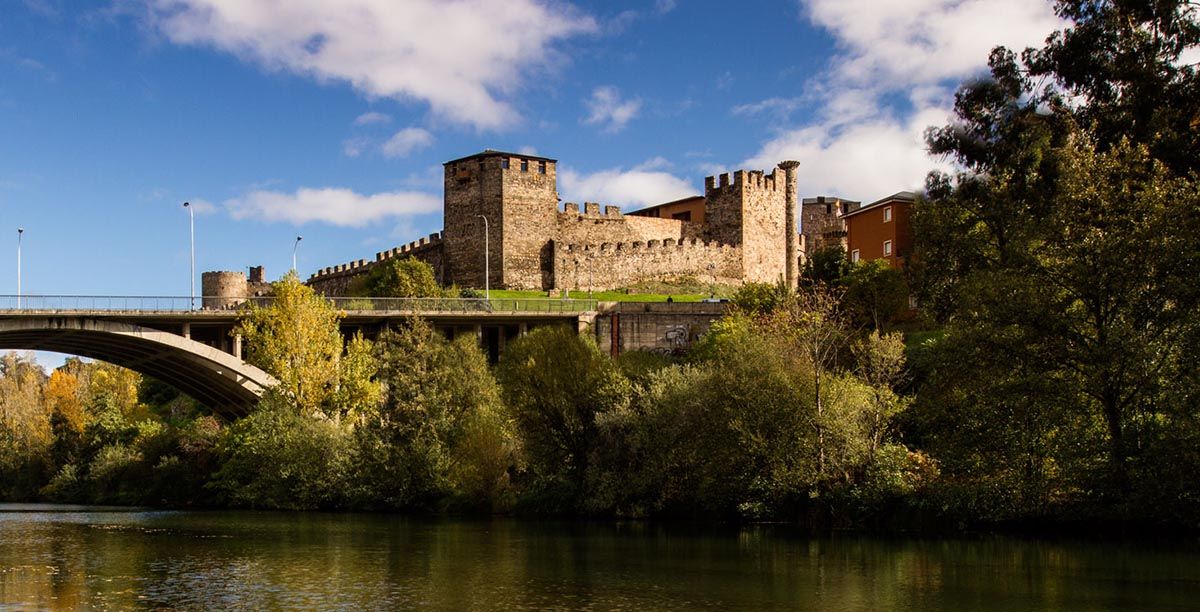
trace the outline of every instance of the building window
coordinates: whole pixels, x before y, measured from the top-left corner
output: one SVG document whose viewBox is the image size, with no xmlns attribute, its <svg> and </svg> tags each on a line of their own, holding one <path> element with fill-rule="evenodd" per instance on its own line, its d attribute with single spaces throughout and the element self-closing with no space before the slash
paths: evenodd
<svg viewBox="0 0 1200 612">
<path fill-rule="evenodd" d="M 547 166 L 546 168 L 546 163 L 545 161 L 541 161 L 540 160 L 538 169 L 540 174 L 546 174 Z"/>
<path fill-rule="evenodd" d="M 501 165 L 502 169 L 509 169 L 510 165 L 510 161 L 508 158 L 504 158 L 503 160 L 502 158 Z"/>
<path fill-rule="evenodd" d="M 890 206 L 884 208 L 883 212 L 884 218 L 884 222 L 892 222 L 892 209 Z"/>
<path fill-rule="evenodd" d="M 521 172 L 528 172 L 528 160 L 521 160 Z"/>
<path fill-rule="evenodd" d="M 826 214 L 831 214 L 832 212 L 832 204 L 827 202 L 826 207 Z"/>
<path fill-rule="evenodd" d="M 684 212 L 673 213 L 672 216 L 673 219 L 678 220 L 689 222 L 691 221 L 691 211 L 682 211 Z"/>
<path fill-rule="evenodd" d="M 851 263 L 858 263 L 860 260 L 860 250 L 854 249 L 851 253 Z"/>
<path fill-rule="evenodd" d="M 892 256 L 892 240 L 888 240 L 883 242 L 883 254 L 886 256 Z"/>
</svg>

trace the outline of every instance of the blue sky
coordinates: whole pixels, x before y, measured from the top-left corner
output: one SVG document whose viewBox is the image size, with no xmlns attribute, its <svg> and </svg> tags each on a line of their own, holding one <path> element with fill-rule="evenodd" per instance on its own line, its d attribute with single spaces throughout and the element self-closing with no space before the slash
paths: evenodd
<svg viewBox="0 0 1200 612">
<path fill-rule="evenodd" d="M 800 160 L 800 196 L 835 195 L 868 201 L 918 185 L 939 162 L 925 157 L 920 136 L 926 126 L 945 122 L 956 84 L 982 71 L 992 45 L 1035 45 L 1060 24 L 1043 0 L 793 0 L 594 2 L 522 0 L 0 0 L 0 237 L 0 288 L 0 293 L 15 292 L 16 227 L 25 227 L 23 288 L 26 294 L 186 295 L 189 289 L 187 216 L 182 201 L 196 202 L 197 271 L 264 265 L 273 279 L 289 268 L 293 239 L 301 233 L 300 273 L 363 257 L 441 229 L 441 162 L 489 148 L 526 151 L 559 159 L 560 190 L 565 200 L 594 200 L 634 208 L 702 191 L 704 175 L 740 168 L 769 169 L 783 158 Z"/>
</svg>

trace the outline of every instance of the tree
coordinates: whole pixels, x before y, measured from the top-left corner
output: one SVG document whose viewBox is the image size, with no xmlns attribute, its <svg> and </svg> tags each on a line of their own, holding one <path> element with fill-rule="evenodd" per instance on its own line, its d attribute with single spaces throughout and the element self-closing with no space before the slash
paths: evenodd
<svg viewBox="0 0 1200 612">
<path fill-rule="evenodd" d="M 732 304 L 743 312 L 752 315 L 759 315 L 768 314 L 783 304 L 791 296 L 788 287 L 783 283 L 770 283 L 748 282 L 739 287 L 732 297 Z"/>
<path fill-rule="evenodd" d="M 909 291 L 902 273 L 889 265 L 885 259 L 855 263 L 846 278 L 846 289 L 843 299 L 845 306 L 854 319 L 864 326 L 869 325 L 873 330 L 880 331 L 908 310 Z"/>
<path fill-rule="evenodd" d="M 278 392 L 300 411 L 310 415 L 324 408 L 337 387 L 343 343 L 338 324 L 341 316 L 327 300 L 299 281 L 294 272 L 290 272 L 286 277 L 272 284 L 270 301 L 265 305 L 249 302 L 239 321 L 238 330 L 245 340 L 247 361 L 271 374 L 280 381 Z"/>
<path fill-rule="evenodd" d="M 1072 23 L 1071 27 L 1051 34 L 1043 48 L 1026 50 L 1023 58 L 1032 79 L 1047 79 L 1054 85 L 1033 93 L 1062 112 L 1069 112 L 1083 129 L 1092 135 L 1100 152 L 1106 152 L 1126 139 L 1148 148 L 1150 156 L 1166 165 L 1168 170 L 1181 176 L 1200 169 L 1200 83 L 1196 64 L 1185 64 L 1181 59 L 1183 52 L 1200 47 L 1200 8 L 1190 0 L 1056 0 L 1056 14 Z"/>
<path fill-rule="evenodd" d="M 811 389 L 814 411 L 815 442 L 814 449 L 818 474 L 825 474 L 827 454 L 824 421 L 827 395 L 828 391 L 823 386 L 829 376 L 838 366 L 838 359 L 844 349 L 848 336 L 848 326 L 842 310 L 840 292 L 821 286 L 801 290 L 794 300 L 777 312 L 771 323 L 773 331 L 787 341 L 790 349 L 806 358 L 811 367 Z"/>
<path fill-rule="evenodd" d="M 464 502 L 475 506 L 494 507 L 505 493 L 508 471 L 515 461 L 516 445 L 500 406 L 498 388 L 486 358 L 470 335 L 450 341 L 424 321 L 414 320 L 380 335 L 373 358 L 379 365 L 379 379 L 383 386 L 383 399 L 363 414 L 356 431 L 355 479 L 359 504 L 427 508 L 449 496 L 460 496 Z"/>
<path fill-rule="evenodd" d="M 81 391 L 78 377 L 62 369 L 57 369 L 50 374 L 43 392 L 43 398 L 50 415 L 50 420 L 53 437 L 53 462 L 56 467 L 77 461 L 82 444 L 82 437 L 87 421 L 87 414 L 81 397 Z"/>
<path fill-rule="evenodd" d="M 44 372 L 32 361 L 10 351 L 0 359 L 0 484 L 0 494 L 10 499 L 30 496 L 39 484 L 48 465 L 52 431 L 49 414 L 42 404 L 42 390 L 46 378 Z"/>
<path fill-rule="evenodd" d="M 537 485 L 548 492 L 551 504 L 570 506 L 578 504 L 582 498 L 592 450 L 598 431 L 598 421 L 605 415 L 625 408 L 629 401 L 631 388 L 614 362 L 600 351 L 594 342 L 568 327 L 553 326 L 538 328 L 509 345 L 502 357 L 497 373 L 505 401 L 524 443 L 528 461 Z"/>
<path fill-rule="evenodd" d="M 807 286 L 823 285 L 827 287 L 836 287 L 841 285 L 850 267 L 850 263 L 842 246 L 834 244 L 816 250 L 806 258 L 801 276 L 801 284 Z"/>
<path fill-rule="evenodd" d="M 426 297 L 438 297 L 443 294 L 430 265 L 411 256 L 402 258 L 393 258 L 374 266 L 366 277 L 360 291 L 371 297 L 411 298 Z"/>
<path fill-rule="evenodd" d="M 924 408 L 949 420 L 933 427 L 970 431 L 965 420 L 977 419 L 978 443 L 992 433 L 1019 438 L 1021 465 L 1012 481 L 1031 485 L 1029 500 L 1063 499 L 1062 490 L 1101 492 L 1110 502 L 1126 499 L 1132 484 L 1130 469 L 1145 459 L 1139 451 L 1163 402 L 1166 381 L 1187 379 L 1171 369 L 1186 366 L 1180 358 L 1197 300 L 1193 279 L 1198 255 L 1183 236 L 1196 231 L 1196 185 L 1171 172 L 1185 167 L 1193 136 L 1177 134 L 1182 121 L 1158 88 L 1175 92 L 1194 86 L 1192 71 L 1170 66 L 1194 25 L 1191 10 L 1180 3 L 1058 2 L 1060 14 L 1080 19 L 1076 28 L 1053 35 L 1044 49 L 1026 51 L 1023 64 L 1009 51 L 997 48 L 991 56 L 992 77 L 965 85 L 956 96 L 956 121 L 928 133 L 931 151 L 951 157 L 962 169 L 953 177 L 933 173 L 913 221 L 919 246 L 917 276 L 923 301 L 949 326 L 939 350 L 958 359 L 940 365 L 961 375 L 956 379 L 935 375 L 922 389 Z M 976 462 L 956 447 L 967 436 L 946 437 L 940 451 L 963 459 L 950 473 L 1007 469 Z M 1071 436 L 1080 441 L 1069 454 L 1046 441 Z M 932 402 L 959 406 L 959 410 L 938 410 Z"/>
<path fill-rule="evenodd" d="M 868 447 L 867 455 L 869 463 L 887 438 L 893 417 L 901 411 L 907 403 L 895 390 L 903 382 L 905 374 L 905 347 L 902 335 L 897 333 L 882 335 L 876 330 L 866 337 L 853 342 L 852 349 L 856 365 L 855 370 L 859 379 L 870 390 L 870 397 L 863 415 Z"/>
</svg>

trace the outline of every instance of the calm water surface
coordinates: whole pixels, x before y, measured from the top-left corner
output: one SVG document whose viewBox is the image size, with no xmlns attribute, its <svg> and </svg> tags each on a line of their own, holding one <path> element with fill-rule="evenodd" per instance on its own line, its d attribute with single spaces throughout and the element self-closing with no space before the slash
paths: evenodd
<svg viewBox="0 0 1200 612">
<path fill-rule="evenodd" d="M 430 521 L 371 515 L 137 511 L 85 507 L 0 505 L 0 609 L 173 609 L 432 609 L 759 610 L 784 609 L 867 610 L 1200 610 L 1200 548 L 1193 541 L 1164 545 L 1025 540 L 992 536 L 960 539 L 890 539 L 859 536 L 809 537 L 781 528 L 696 529 L 625 524 L 542 523 L 510 520 Z"/>
</svg>

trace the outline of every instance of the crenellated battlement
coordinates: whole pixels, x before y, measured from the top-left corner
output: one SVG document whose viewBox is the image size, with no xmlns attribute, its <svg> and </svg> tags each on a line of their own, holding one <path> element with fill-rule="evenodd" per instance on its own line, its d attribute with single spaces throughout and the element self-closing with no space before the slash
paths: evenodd
<svg viewBox="0 0 1200 612">
<path fill-rule="evenodd" d="M 563 204 L 563 210 L 559 213 L 561 218 L 569 219 L 586 217 L 591 218 L 595 218 L 600 217 L 612 219 L 621 219 L 626 218 L 619 206 L 611 205 L 604 205 L 594 202 L 585 202 L 581 210 L 580 204 L 573 202 L 567 202 Z"/>
<path fill-rule="evenodd" d="M 403 257 L 424 254 L 433 248 L 441 248 L 443 241 L 441 233 L 433 233 L 426 237 L 389 250 L 376 253 L 374 261 L 360 259 L 346 263 L 320 269 L 309 277 L 309 282 L 346 274 L 359 274 L 376 264 L 397 257 Z"/>
<path fill-rule="evenodd" d="M 626 252 L 643 252 L 657 250 L 689 250 L 715 252 L 737 250 L 738 246 L 730 244 L 691 238 L 678 240 L 674 239 L 652 239 L 647 241 L 607 242 L 596 244 L 567 244 L 557 245 L 562 253 L 579 255 L 610 254 Z"/>
<path fill-rule="evenodd" d="M 575 268 L 593 262 L 589 274 L 595 286 L 627 286 L 647 279 L 674 276 L 713 276 L 734 283 L 776 280 L 790 273 L 788 249 L 795 224 L 789 226 L 788 190 L 794 191 L 793 163 L 769 170 L 738 170 L 706 177 L 704 196 L 695 195 L 624 214 L 620 207 L 593 201 L 561 202 L 554 158 L 490 150 L 444 163 L 443 232 L 375 254 L 373 260 L 357 260 L 321 269 L 310 277 L 310 284 L 327 295 L 360 290 L 361 276 L 380 263 L 409 255 L 432 265 L 440 282 L 468 287 L 545 288 L 579 285 Z"/>
<path fill-rule="evenodd" d="M 715 176 L 709 176 L 705 178 L 705 185 L 706 197 L 723 193 L 735 193 L 750 189 L 772 192 L 782 190 L 784 186 L 781 180 L 777 180 L 776 172 L 772 170 L 769 174 L 761 170 L 738 170 L 732 173 L 725 173 Z"/>
</svg>

